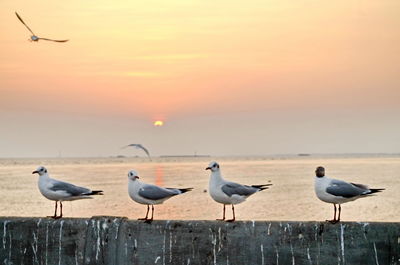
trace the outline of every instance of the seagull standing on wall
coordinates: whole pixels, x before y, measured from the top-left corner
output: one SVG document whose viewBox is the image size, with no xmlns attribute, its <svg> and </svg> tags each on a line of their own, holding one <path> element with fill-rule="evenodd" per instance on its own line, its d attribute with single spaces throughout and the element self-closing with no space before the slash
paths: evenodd
<svg viewBox="0 0 400 265">
<path fill-rule="evenodd" d="M 134 170 L 128 171 L 128 193 L 131 199 L 138 203 L 147 205 L 147 210 L 145 218 L 139 218 L 139 220 L 145 220 L 146 222 L 150 222 L 153 220 L 154 210 L 154 205 L 161 204 L 168 199 L 172 197 L 192 190 L 194 188 L 186 188 L 182 189 L 174 188 L 165 188 L 150 184 L 147 184 L 139 181 L 138 173 Z M 148 218 L 150 204 L 152 209 L 151 218 Z"/>
<path fill-rule="evenodd" d="M 218 220 L 225 221 L 225 208 L 226 205 L 232 205 L 233 218 L 226 221 L 231 222 L 235 221 L 235 214 L 234 205 L 243 202 L 250 196 L 255 193 L 269 188 L 273 184 L 257 185 L 253 185 L 249 186 L 227 181 L 222 177 L 219 164 L 216 162 L 210 162 L 210 163 L 206 170 L 211 170 L 211 174 L 209 184 L 209 191 L 212 198 L 217 202 L 223 204 L 223 215 L 222 219 L 216 219 Z"/>
<path fill-rule="evenodd" d="M 366 197 L 375 193 L 380 192 L 385 189 L 369 189 L 367 185 L 351 183 L 340 180 L 329 178 L 325 176 L 325 169 L 322 167 L 318 167 L 315 172 L 316 173 L 315 182 L 315 192 L 318 198 L 323 201 L 328 203 L 332 203 L 334 207 L 334 218 L 331 220 L 326 220 L 332 223 L 340 222 L 341 208 L 341 204 L 361 198 Z M 336 204 L 340 205 L 338 206 L 338 216 L 336 216 L 337 211 Z"/>
<path fill-rule="evenodd" d="M 76 186 L 72 184 L 54 179 L 50 178 L 47 170 L 44 166 L 40 166 L 31 174 L 39 174 L 39 178 L 38 185 L 40 191 L 43 196 L 50 200 L 55 201 L 55 209 L 54 216 L 49 216 L 55 219 L 62 218 L 63 215 L 62 210 L 62 202 L 82 199 L 91 199 L 90 195 L 103 195 L 102 190 L 97 190 L 93 191 L 87 188 Z M 58 201 L 60 204 L 60 214 L 61 215 L 57 216 L 57 205 Z"/>
<path fill-rule="evenodd" d="M 32 34 L 31 38 L 30 36 L 30 41 L 34 41 L 36 42 L 40 40 L 44 40 L 56 42 L 66 42 L 69 40 L 57 40 L 45 38 L 38 37 L 27 25 L 22 19 L 16 11 L 15 13 L 17 17 L 22 23 Z"/>
</svg>

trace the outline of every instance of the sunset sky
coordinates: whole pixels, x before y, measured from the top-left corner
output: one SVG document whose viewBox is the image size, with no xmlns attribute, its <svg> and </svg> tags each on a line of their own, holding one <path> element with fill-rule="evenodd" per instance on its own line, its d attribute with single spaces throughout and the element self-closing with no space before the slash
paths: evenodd
<svg viewBox="0 0 400 265">
<path fill-rule="evenodd" d="M 120 150 L 121 146 L 132 143 L 141 143 L 154 155 L 202 154 L 219 155 L 256 155 L 302 153 L 345 153 L 400 152 L 400 0 L 336 0 L 288 0 L 210 1 L 206 0 L 92 1 L 34 1 L 2 0 L 0 6 L 0 157 L 79 156 L 143 155 L 136 150 Z M 65 43 L 29 42 L 30 32 L 16 19 L 15 10 L 38 36 L 71 40 Z M 153 126 L 155 120 L 164 120 L 164 126 Z"/>
</svg>

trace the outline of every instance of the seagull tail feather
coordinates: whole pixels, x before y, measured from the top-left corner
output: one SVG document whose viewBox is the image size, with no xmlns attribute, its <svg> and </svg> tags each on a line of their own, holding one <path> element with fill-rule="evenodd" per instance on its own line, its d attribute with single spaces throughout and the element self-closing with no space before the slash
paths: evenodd
<svg viewBox="0 0 400 265">
<path fill-rule="evenodd" d="M 84 194 L 87 195 L 104 195 L 102 190 L 95 190 L 90 193 Z"/>
<path fill-rule="evenodd" d="M 383 191 L 384 190 L 386 189 L 380 188 L 378 189 L 368 189 L 371 191 L 367 194 L 371 194 Z"/>
<path fill-rule="evenodd" d="M 193 190 L 193 188 L 184 188 L 182 189 L 177 189 L 182 193 L 180 194 Z"/>
<path fill-rule="evenodd" d="M 265 184 L 261 185 L 253 185 L 251 186 L 260 190 L 258 191 L 261 191 L 270 188 L 268 187 L 273 185 L 271 184 Z"/>
</svg>

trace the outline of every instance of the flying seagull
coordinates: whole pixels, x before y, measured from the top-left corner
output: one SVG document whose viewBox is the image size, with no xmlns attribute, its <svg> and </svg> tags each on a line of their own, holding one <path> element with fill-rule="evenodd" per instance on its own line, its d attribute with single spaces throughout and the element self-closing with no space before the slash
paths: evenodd
<svg viewBox="0 0 400 265">
<path fill-rule="evenodd" d="M 151 159 L 149 151 L 144 146 L 140 144 L 130 144 L 121 148 L 124 149 L 128 147 L 134 147 L 138 149 L 142 149 L 147 155 L 150 159 Z"/>
<path fill-rule="evenodd" d="M 361 198 L 366 197 L 374 193 L 380 192 L 385 189 L 369 189 L 367 185 L 351 183 L 340 180 L 329 178 L 325 176 L 325 169 L 322 167 L 318 167 L 315 172 L 316 173 L 315 182 L 315 192 L 318 198 L 323 201 L 327 203 L 332 203 L 334 207 L 334 218 L 331 220 L 327 220 L 328 222 L 335 223 L 340 222 L 341 204 Z M 339 204 L 338 211 L 338 217 L 336 217 L 337 207 L 336 209 L 336 204 Z"/>
<path fill-rule="evenodd" d="M 192 190 L 194 188 L 186 188 L 182 189 L 174 188 L 165 188 L 150 184 L 142 183 L 139 179 L 138 173 L 134 170 L 128 171 L 128 192 L 131 199 L 138 203 L 147 205 L 147 210 L 145 218 L 139 218 L 139 220 L 145 220 L 146 222 L 150 222 L 153 220 L 154 210 L 154 205 L 161 204 L 166 200 L 172 197 Z M 148 218 L 150 204 L 152 209 L 151 218 Z"/>
<path fill-rule="evenodd" d="M 38 36 L 34 34 L 34 33 L 27 25 L 22 19 L 16 11 L 15 13 L 17 17 L 25 26 L 32 34 L 32 36 L 30 38 L 31 41 L 35 41 L 36 42 L 40 40 L 44 40 L 58 42 L 66 42 L 69 40 L 57 40 L 45 38 L 38 37 Z"/>
<path fill-rule="evenodd" d="M 253 185 L 249 186 L 227 181 L 222 177 L 219 164 L 216 162 L 210 162 L 206 170 L 211 170 L 211 174 L 209 184 L 209 191 L 212 198 L 217 202 L 223 204 L 223 215 L 222 219 L 216 219 L 218 220 L 225 221 L 225 208 L 226 205 L 232 205 L 233 218 L 226 221 L 231 222 L 235 221 L 235 214 L 234 205 L 243 202 L 250 196 L 255 193 L 269 188 L 272 184 L 257 185 Z"/>
<path fill-rule="evenodd" d="M 39 174 L 39 178 L 38 185 L 40 191 L 43 196 L 50 200 L 55 201 L 55 209 L 54 216 L 49 216 L 55 219 L 62 218 L 63 215 L 62 210 L 62 201 L 69 201 L 81 199 L 91 199 L 90 195 L 103 195 L 102 190 L 91 190 L 87 188 L 76 186 L 72 184 L 54 179 L 50 178 L 47 170 L 44 166 L 40 166 L 31 174 Z M 60 202 L 60 214 L 61 215 L 57 216 L 57 202 Z"/>
</svg>

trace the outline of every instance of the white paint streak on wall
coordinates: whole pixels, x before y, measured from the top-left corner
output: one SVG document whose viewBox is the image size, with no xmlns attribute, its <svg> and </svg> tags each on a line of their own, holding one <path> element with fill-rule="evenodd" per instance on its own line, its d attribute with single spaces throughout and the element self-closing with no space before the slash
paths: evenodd
<svg viewBox="0 0 400 265">
<path fill-rule="evenodd" d="M 344 244 L 344 231 L 345 225 L 343 224 L 341 224 L 341 233 L 340 237 L 341 243 L 341 250 L 342 260 L 342 264 L 345 264 L 345 259 Z"/>
<path fill-rule="evenodd" d="M 3 226 L 3 249 L 5 249 L 6 242 L 7 228 L 7 223 L 9 223 L 9 221 L 4 221 Z"/>
<path fill-rule="evenodd" d="M 376 265 L 379 265 L 379 262 L 377 252 L 375 241 L 373 245 L 374 247 L 375 257 Z"/>
<path fill-rule="evenodd" d="M 264 257 L 263 244 L 260 245 L 261 255 L 261 259 L 262 263 L 260 264 L 264 265 L 265 264 L 264 261 Z"/>
<path fill-rule="evenodd" d="M 96 227 L 95 225 L 94 228 L 95 226 L 97 234 L 96 249 L 96 262 L 99 258 L 99 256 L 101 247 L 100 228 L 100 219 L 99 221 L 98 219 Z"/>
<path fill-rule="evenodd" d="M 61 256 L 62 244 L 62 231 L 64 222 L 62 219 L 60 222 L 59 240 L 59 265 L 63 264 L 61 263 L 61 259 L 62 255 Z"/>
</svg>

